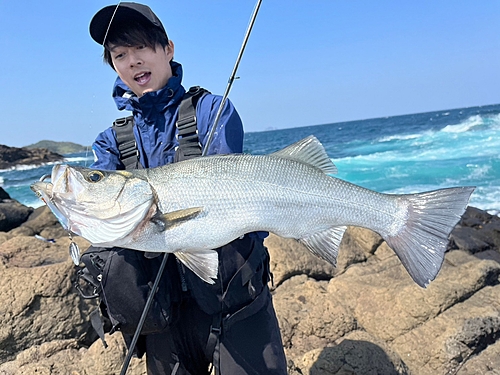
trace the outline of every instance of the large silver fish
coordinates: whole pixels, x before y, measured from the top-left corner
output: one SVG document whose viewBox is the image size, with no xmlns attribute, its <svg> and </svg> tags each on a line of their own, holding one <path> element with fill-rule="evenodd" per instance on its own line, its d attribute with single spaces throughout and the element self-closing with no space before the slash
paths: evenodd
<svg viewBox="0 0 500 375">
<path fill-rule="evenodd" d="M 95 246 L 110 247 L 116 246 L 150 252 L 172 252 L 188 267 L 204 280 L 211 283 L 217 276 L 218 258 L 215 249 L 252 231 L 269 231 L 283 237 L 297 239 L 316 255 L 335 265 L 340 243 L 347 225 L 363 227 L 379 233 L 396 253 L 415 282 L 423 288 L 436 277 L 442 264 L 450 233 L 464 212 L 474 187 L 462 187 L 438 190 L 419 194 L 399 195 L 381 194 L 330 176 L 337 171 L 318 139 L 311 136 L 280 151 L 267 155 L 216 155 L 194 159 L 152 169 L 125 171 L 105 171 L 59 165 L 53 167 L 50 183 L 41 181 L 32 185 L 31 189 L 41 197 L 67 230 L 86 239 Z"/>
</svg>

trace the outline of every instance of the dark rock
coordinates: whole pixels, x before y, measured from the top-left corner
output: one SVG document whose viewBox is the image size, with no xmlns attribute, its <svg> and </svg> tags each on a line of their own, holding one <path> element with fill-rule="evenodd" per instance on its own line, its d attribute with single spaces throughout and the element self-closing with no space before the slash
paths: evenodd
<svg viewBox="0 0 500 375">
<path fill-rule="evenodd" d="M 483 350 L 488 346 L 496 341 L 500 336 L 500 317 L 492 317 L 490 316 L 482 318 L 476 317 L 465 321 L 461 331 L 456 335 L 456 340 L 464 344 L 474 352 L 479 352 Z"/>
<path fill-rule="evenodd" d="M 6 199 L 0 202 L 0 231 L 6 232 L 10 230 L 19 226 L 27 220 L 29 216 L 33 211 L 33 208 L 25 206 L 14 200 L 10 200 Z"/>
<path fill-rule="evenodd" d="M 485 211 L 478 209 L 479 208 L 468 206 L 466 211 L 459 223 L 459 225 L 465 226 L 474 227 L 480 226 L 492 221 L 500 221 L 500 218 L 489 214 Z"/>
<path fill-rule="evenodd" d="M 330 346 L 320 349 L 313 349 L 304 356 L 301 365 L 310 370 L 302 373 L 313 375 L 343 375 L 368 374 L 401 375 L 410 375 L 409 369 L 398 355 L 391 351 L 385 343 L 381 342 L 374 337 L 362 331 L 356 331 L 349 334 L 344 338 L 335 346 Z"/>
<path fill-rule="evenodd" d="M 56 218 L 47 206 L 41 206 L 33 211 L 27 220 L 22 225 L 23 227 L 27 227 L 32 229 L 35 233 L 40 234 L 44 229 L 53 228 L 61 228 L 61 226 Z"/>
<path fill-rule="evenodd" d="M 474 228 L 470 227 L 459 227 L 454 230 L 450 236 L 450 247 L 456 249 L 460 249 L 472 253 L 485 251 L 491 248 L 493 246 L 489 242 L 487 237 L 481 235 L 477 235 L 478 230 Z"/>
<path fill-rule="evenodd" d="M 11 198 L 7 192 L 1 187 L 0 188 L 0 201 L 11 199 Z"/>
<path fill-rule="evenodd" d="M 460 249 L 471 253 L 475 253 L 500 247 L 500 218 L 473 207 L 468 207 L 465 213 L 457 226 L 450 235 L 450 249 Z"/>
<path fill-rule="evenodd" d="M 14 231 L 22 229 L 24 234 L 29 235 L 28 233 L 32 232 L 31 236 L 37 234 L 47 239 L 56 239 L 60 237 L 68 237 L 68 232 L 64 230 L 56 218 L 47 206 L 41 206 L 34 211 L 29 217 L 27 221 L 22 224 L 21 227 L 14 229 Z"/>
<path fill-rule="evenodd" d="M 7 169 L 19 164 L 28 165 L 35 165 L 58 161 L 62 161 L 64 158 L 62 155 L 52 152 L 46 149 L 37 149 L 19 148 L 0 145 L 0 169 Z"/>
</svg>

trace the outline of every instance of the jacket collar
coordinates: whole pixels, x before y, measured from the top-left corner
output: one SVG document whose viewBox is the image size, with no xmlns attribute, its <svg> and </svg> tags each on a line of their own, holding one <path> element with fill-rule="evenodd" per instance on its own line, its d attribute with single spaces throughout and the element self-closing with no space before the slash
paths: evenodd
<svg viewBox="0 0 500 375">
<path fill-rule="evenodd" d="M 183 72 L 181 64 L 173 61 L 171 63 L 173 76 L 168 81 L 165 87 L 155 92 L 149 92 L 138 98 L 124 82 L 117 76 L 113 90 L 113 97 L 119 110 L 127 110 L 135 113 L 140 113 L 146 122 L 154 122 L 158 114 L 164 112 L 166 108 L 179 102 L 183 97 L 185 90 L 181 84 Z"/>
</svg>

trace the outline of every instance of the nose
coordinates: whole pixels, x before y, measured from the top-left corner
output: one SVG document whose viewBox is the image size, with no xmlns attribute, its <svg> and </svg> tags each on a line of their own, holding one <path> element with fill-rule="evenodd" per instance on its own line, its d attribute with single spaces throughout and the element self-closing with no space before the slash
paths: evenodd
<svg viewBox="0 0 500 375">
<path fill-rule="evenodd" d="M 129 63 L 130 67 L 133 67 L 138 65 L 142 65 L 143 62 L 139 54 L 135 53 L 135 51 L 133 51 L 129 53 Z"/>
</svg>

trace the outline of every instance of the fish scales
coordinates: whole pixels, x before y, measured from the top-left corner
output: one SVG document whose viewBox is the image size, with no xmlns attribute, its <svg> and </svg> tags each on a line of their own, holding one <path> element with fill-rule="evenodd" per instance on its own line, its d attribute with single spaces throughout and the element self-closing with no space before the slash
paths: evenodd
<svg viewBox="0 0 500 375">
<path fill-rule="evenodd" d="M 395 198 L 374 192 L 326 175 L 321 170 L 295 160 L 279 159 L 273 164 L 273 156 L 228 155 L 190 161 L 189 163 L 178 163 L 167 170 L 166 174 L 160 169 L 151 169 L 148 174 L 148 179 L 157 192 L 163 205 L 160 209 L 163 213 L 190 207 L 203 206 L 208 215 L 194 220 L 203 220 L 203 224 L 208 228 L 217 228 L 223 220 L 238 235 L 243 231 L 268 230 L 285 237 L 301 238 L 309 233 L 324 230 L 336 225 L 376 226 L 377 230 L 384 230 L 392 225 L 400 207 Z M 384 213 L 379 208 L 384 206 Z"/>
<path fill-rule="evenodd" d="M 314 254 L 334 264 L 346 226 L 351 225 L 367 228 L 379 233 L 396 253 L 415 282 L 423 288 L 435 278 L 441 267 L 451 231 L 465 210 L 474 187 L 459 187 L 414 194 L 392 195 L 379 193 L 333 177 L 336 168 L 317 139 L 311 136 L 270 155 L 218 155 L 194 159 L 152 169 L 128 171 L 102 171 L 66 166 L 54 166 L 50 183 L 40 182 L 33 184 L 32 188 L 49 207 L 68 231 L 86 238 L 95 245 L 107 247 L 118 246 L 149 252 L 171 252 L 205 281 L 212 283 L 217 276 L 218 254 L 213 250 L 249 232 L 268 231 L 284 237 L 297 239 Z"/>
</svg>

